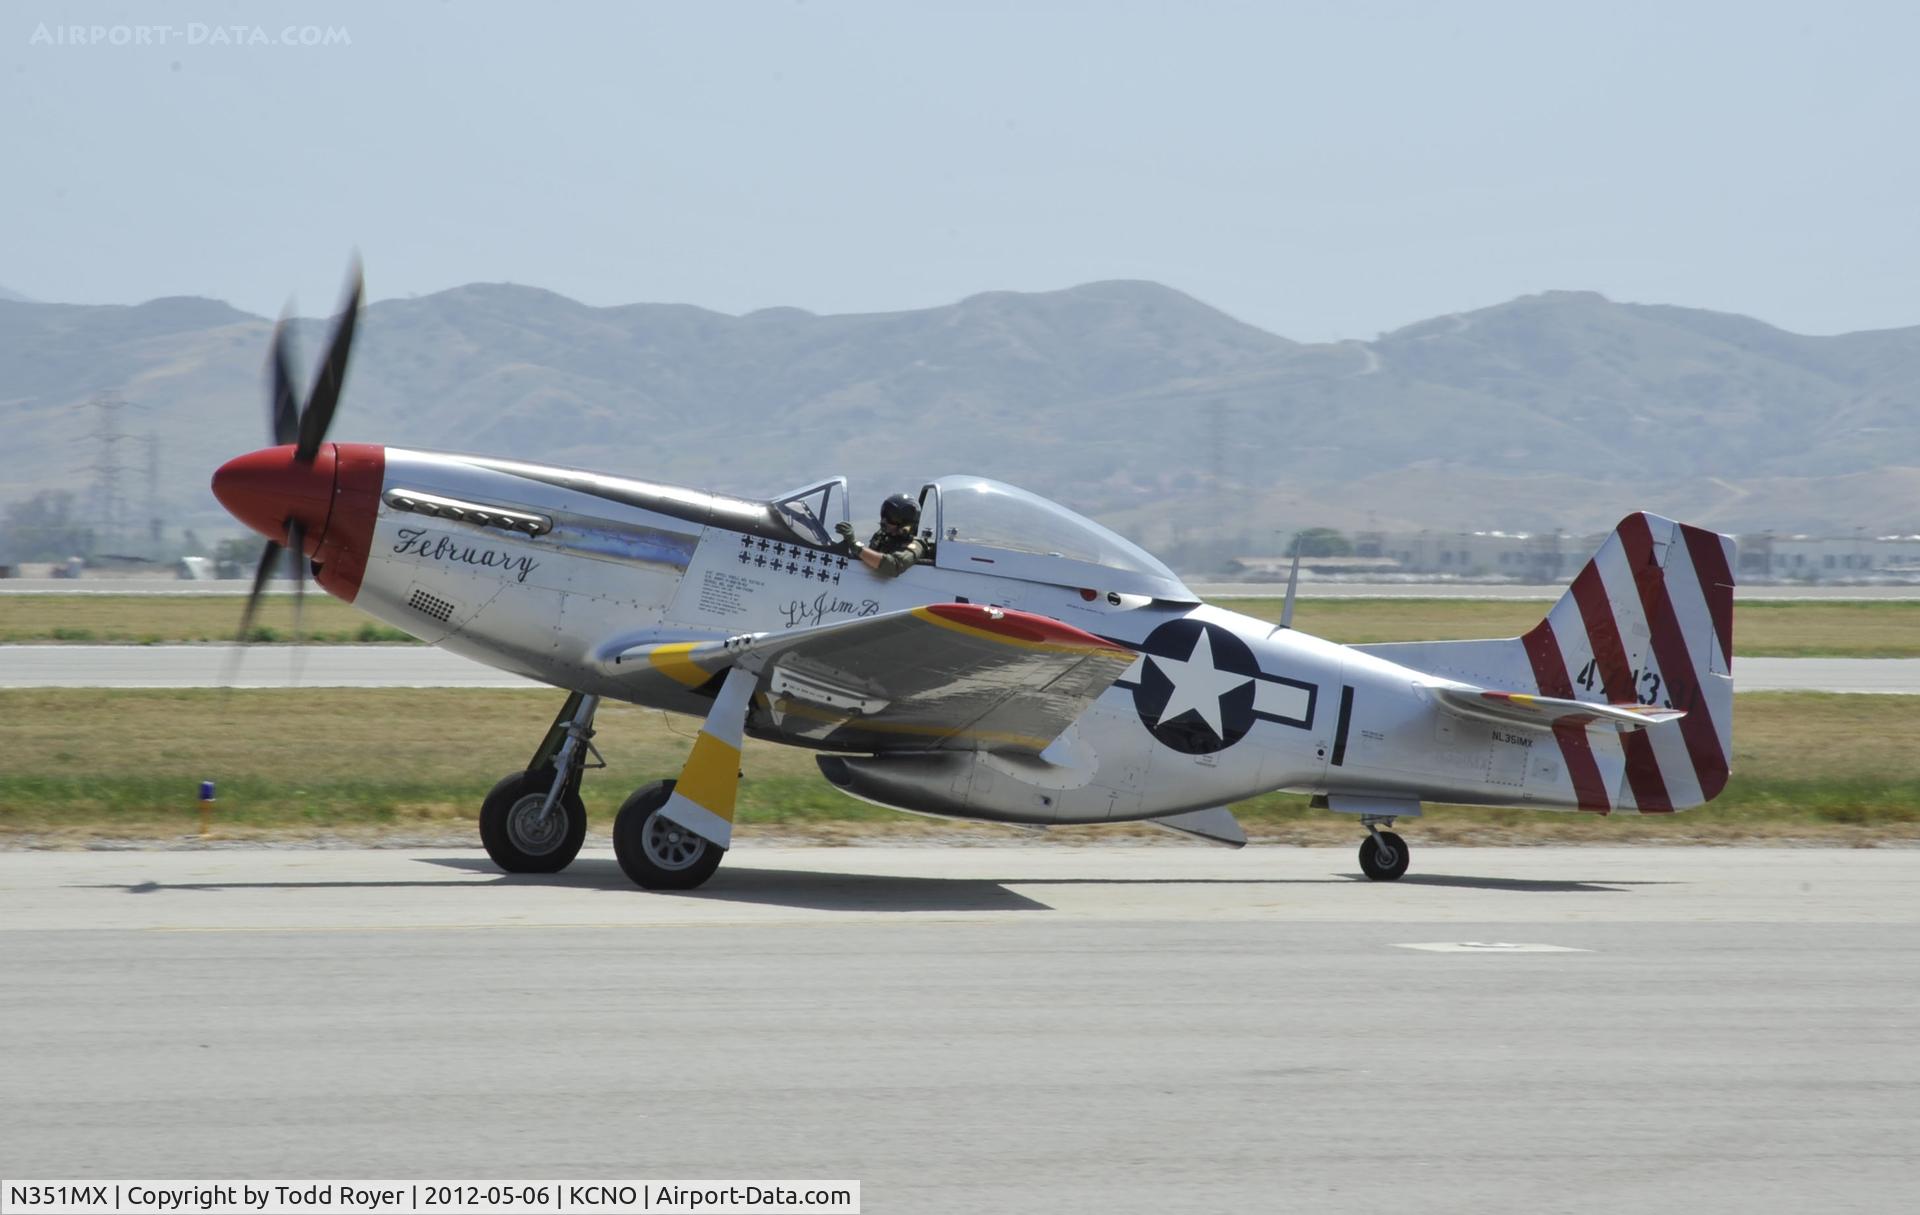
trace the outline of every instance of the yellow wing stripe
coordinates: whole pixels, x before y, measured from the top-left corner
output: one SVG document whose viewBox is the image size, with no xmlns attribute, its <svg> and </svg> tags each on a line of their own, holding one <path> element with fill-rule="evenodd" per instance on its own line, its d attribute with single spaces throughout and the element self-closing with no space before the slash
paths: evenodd
<svg viewBox="0 0 1920 1215">
<path fill-rule="evenodd" d="M 701 687 L 712 678 L 712 673 L 697 665 L 690 657 L 690 653 L 700 642 L 664 643 L 647 651 L 647 658 L 652 667 L 685 686 L 691 688 Z"/>
<path fill-rule="evenodd" d="M 675 787 L 675 792 L 729 823 L 734 821 L 741 757 L 741 750 L 702 730 L 697 737 Z"/>
<path fill-rule="evenodd" d="M 1132 663 L 1134 655 L 1105 644 L 1097 645 L 1050 641 L 1035 641 L 1011 637 L 1005 634 L 979 628 L 935 614 L 924 607 L 912 609 L 912 615 L 921 621 L 974 638 L 1033 651 L 1086 656 L 1111 652 L 1117 662 Z"/>
</svg>

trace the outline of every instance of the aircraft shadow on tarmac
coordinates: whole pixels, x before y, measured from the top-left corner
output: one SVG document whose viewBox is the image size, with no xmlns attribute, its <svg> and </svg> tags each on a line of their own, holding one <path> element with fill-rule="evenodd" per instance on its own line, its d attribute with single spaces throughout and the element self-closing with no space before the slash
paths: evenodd
<svg viewBox="0 0 1920 1215">
<path fill-rule="evenodd" d="M 735 866 L 720 873 L 699 891 L 645 892 L 636 887 L 612 859 L 582 858 L 560 874 L 505 874 L 484 858 L 421 858 L 426 863 L 489 877 L 487 882 L 466 882 L 441 879 L 341 881 L 255 881 L 112 884 L 87 887 L 143 895 L 167 892 L 213 893 L 246 890 L 410 889 L 451 892 L 483 887 L 514 886 L 596 890 L 639 897 L 672 897 L 708 901 L 754 903 L 814 910 L 987 912 L 992 911 L 1050 911 L 1049 905 L 1013 892 L 1000 880 L 804 872 Z"/>
<path fill-rule="evenodd" d="M 1395 882 L 1401 886 L 1427 886 L 1535 893 L 1563 893 L 1596 892 L 1628 893 L 1632 887 L 1680 884 L 1668 881 L 1644 881 L 1611 879 L 1600 882 L 1576 880 L 1544 880 L 1479 877 L 1468 875 L 1423 874 L 1406 874 Z M 1369 881 L 1363 874 L 1345 875 L 1344 880 L 1351 883 L 1365 883 Z"/>
<path fill-rule="evenodd" d="M 1052 910 L 1047 904 L 1009 889 L 1024 886 L 1220 886 L 1345 885 L 1369 880 L 1360 874 L 1288 879 L 1186 878 L 1064 878 L 1050 877 L 948 878 L 767 869 L 739 863 L 722 869 L 700 890 L 654 894 L 694 899 L 754 903 L 821 910 L 910 911 Z M 1419 874 L 1400 878 L 1400 884 L 1536 893 L 1628 892 L 1628 887 L 1663 883 L 1619 881 L 1538 880 Z M 635 888 L 612 860 L 584 859 L 558 877 L 499 877 L 517 884 L 557 884 L 631 891 Z M 491 862 L 477 858 L 434 858 L 427 863 L 482 873 L 495 872 Z"/>
<path fill-rule="evenodd" d="M 1046 904 L 1010 891 L 1002 880 L 858 874 L 755 868 L 744 864 L 725 867 L 698 890 L 645 892 L 639 890 L 612 859 L 582 858 L 561 875 L 500 877 L 511 884 L 554 885 L 604 889 L 609 892 L 719 902 L 751 903 L 814 910 L 926 912 L 1050 911 Z M 423 858 L 427 863 L 479 873 L 497 873 L 492 863 L 483 858 Z"/>
<path fill-rule="evenodd" d="M 652 892 L 651 896 L 835 911 L 953 912 L 1050 911 L 1049 904 L 1015 891 L 1012 887 L 1077 886 L 1216 886 L 1349 885 L 1368 881 L 1360 874 L 1333 874 L 1320 878 L 1061 878 L 1053 877 L 951 878 L 766 869 L 739 864 L 722 870 L 701 889 L 682 892 Z M 490 861 L 475 857 L 422 858 L 424 863 L 489 877 L 485 883 L 453 882 L 441 879 L 404 880 L 162 883 L 153 881 L 104 887 L 138 895 L 172 891 L 375 889 L 468 890 L 476 886 L 538 886 L 642 894 L 611 859 L 583 858 L 558 875 L 519 875 L 500 873 Z M 1537 880 L 1412 873 L 1400 879 L 1398 885 L 1533 893 L 1630 892 L 1630 887 L 1670 883 L 1623 881 Z"/>
</svg>

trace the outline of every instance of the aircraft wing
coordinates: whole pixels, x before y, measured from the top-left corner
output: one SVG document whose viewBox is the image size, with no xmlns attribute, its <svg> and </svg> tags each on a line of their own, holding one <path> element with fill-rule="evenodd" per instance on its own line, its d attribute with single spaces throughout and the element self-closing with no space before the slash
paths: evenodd
<svg viewBox="0 0 1920 1215">
<path fill-rule="evenodd" d="M 829 748 L 866 752 L 953 749 L 1039 754 L 1134 662 L 1135 652 L 1048 617 L 985 605 L 946 603 L 793 631 L 742 635 L 722 641 L 641 641 L 601 652 L 603 668 L 640 678 L 669 678 L 690 689 L 700 689 L 737 665 L 757 675 L 751 724 Z"/>
<path fill-rule="evenodd" d="M 1621 732 L 1635 731 L 1684 717 L 1684 710 L 1641 704 L 1609 704 L 1523 693 L 1491 690 L 1460 684 L 1431 684 L 1426 687 L 1443 707 L 1461 716 L 1537 729 L 1571 725 L 1589 729 L 1606 729 Z"/>
</svg>

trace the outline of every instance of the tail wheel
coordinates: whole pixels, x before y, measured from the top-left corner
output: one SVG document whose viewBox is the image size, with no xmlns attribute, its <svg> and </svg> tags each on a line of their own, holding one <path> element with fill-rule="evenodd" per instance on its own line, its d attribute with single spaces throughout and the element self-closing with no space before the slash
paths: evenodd
<svg viewBox="0 0 1920 1215">
<path fill-rule="evenodd" d="M 683 890 L 697 888 L 715 873 L 727 851 L 660 814 L 677 782 L 665 779 L 641 787 L 629 797 L 618 812 L 613 831 L 613 846 L 622 871 L 640 887 L 658 890 Z"/>
<path fill-rule="evenodd" d="M 553 780 L 552 768 L 513 774 L 498 782 L 483 801 L 479 822 L 481 839 L 489 855 L 502 870 L 511 873 L 549 873 L 561 871 L 576 858 L 586 835 L 587 815 L 576 786 L 568 786 L 550 813 L 543 818 L 540 813 Z"/>
<path fill-rule="evenodd" d="M 1404 840 L 1394 832 L 1382 830 L 1371 834 L 1361 842 L 1359 850 L 1359 863 L 1366 876 L 1375 881 L 1388 881 L 1398 879 L 1407 871 L 1410 861 L 1409 850 Z"/>
</svg>

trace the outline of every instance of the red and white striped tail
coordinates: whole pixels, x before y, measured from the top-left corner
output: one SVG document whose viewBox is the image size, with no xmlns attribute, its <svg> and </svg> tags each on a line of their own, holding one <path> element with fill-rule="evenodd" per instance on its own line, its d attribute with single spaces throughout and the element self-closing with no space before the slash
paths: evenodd
<svg viewBox="0 0 1920 1215">
<path fill-rule="evenodd" d="M 1609 739 L 1570 724 L 1554 728 L 1580 809 L 1664 814 L 1708 802 L 1724 788 L 1730 773 L 1733 684 L 1731 667 L 1735 544 L 1731 537 L 1639 512 L 1624 519 L 1544 620 L 1521 639 L 1540 694 L 1619 704 L 1658 704 L 1686 710 L 1683 718 Z"/>
</svg>

